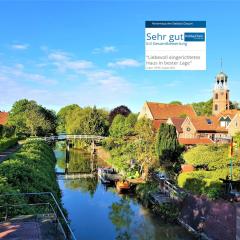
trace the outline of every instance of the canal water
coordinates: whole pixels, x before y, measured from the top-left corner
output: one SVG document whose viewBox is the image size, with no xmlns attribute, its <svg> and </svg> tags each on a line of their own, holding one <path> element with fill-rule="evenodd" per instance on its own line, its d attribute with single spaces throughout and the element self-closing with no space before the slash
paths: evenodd
<svg viewBox="0 0 240 240">
<path fill-rule="evenodd" d="M 71 223 L 71 226 L 77 238 L 81 240 L 131 240 L 190 240 L 194 239 L 191 235 L 178 225 L 173 225 L 165 223 L 159 217 L 154 215 L 147 209 L 142 206 L 133 196 L 126 195 L 119 195 L 116 191 L 114 187 L 107 187 L 101 183 L 98 179 L 94 178 L 84 178 L 76 180 L 58 180 L 60 188 L 62 192 L 62 201 L 64 206 L 68 213 L 68 217 Z M 90 173 L 93 167 L 103 167 L 105 163 L 96 158 L 92 162 L 90 154 L 77 150 L 70 150 L 69 172 L 79 172 Z M 55 152 L 57 159 L 56 172 L 63 172 L 65 167 L 65 151 L 56 149 Z"/>
</svg>

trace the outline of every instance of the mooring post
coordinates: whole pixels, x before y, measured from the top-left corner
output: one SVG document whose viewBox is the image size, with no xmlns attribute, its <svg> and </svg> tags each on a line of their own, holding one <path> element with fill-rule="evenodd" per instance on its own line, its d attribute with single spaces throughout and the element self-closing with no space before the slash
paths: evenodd
<svg viewBox="0 0 240 240">
<path fill-rule="evenodd" d="M 70 141 L 66 140 L 66 162 L 65 160 L 66 163 L 65 174 L 68 174 L 69 161 L 70 151 L 70 147 L 69 142 Z"/>
</svg>

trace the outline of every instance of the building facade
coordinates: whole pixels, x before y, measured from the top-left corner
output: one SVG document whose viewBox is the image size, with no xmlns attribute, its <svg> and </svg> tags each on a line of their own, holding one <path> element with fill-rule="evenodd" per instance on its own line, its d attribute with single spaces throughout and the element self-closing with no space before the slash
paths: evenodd
<svg viewBox="0 0 240 240">
<path fill-rule="evenodd" d="M 215 85 L 213 91 L 213 102 L 212 111 L 213 115 L 216 115 L 226 110 L 230 110 L 229 91 L 227 83 L 228 81 L 228 76 L 224 73 L 221 71 L 218 75 L 217 73 Z"/>
</svg>

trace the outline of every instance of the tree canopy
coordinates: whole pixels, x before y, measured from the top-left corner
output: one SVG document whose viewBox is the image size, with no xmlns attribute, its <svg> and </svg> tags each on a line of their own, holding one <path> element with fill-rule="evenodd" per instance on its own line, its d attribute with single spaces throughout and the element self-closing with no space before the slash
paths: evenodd
<svg viewBox="0 0 240 240">
<path fill-rule="evenodd" d="M 77 105 L 73 104 L 75 105 L 70 105 L 63 108 L 58 112 L 58 131 L 67 132 L 65 133 L 72 134 L 85 134 L 92 135 L 90 134 L 99 135 L 107 135 L 108 131 L 108 113 L 106 110 L 102 109 L 97 109 L 94 105 L 93 109 L 92 107 L 88 107 L 82 108 Z"/>
<path fill-rule="evenodd" d="M 115 116 L 119 114 L 125 117 L 127 117 L 131 112 L 131 110 L 126 106 L 123 105 L 116 107 L 110 111 L 109 116 L 109 122 L 111 126 L 111 122 L 112 124 L 114 117 L 115 119 Z"/>
<path fill-rule="evenodd" d="M 8 125 L 15 127 L 15 133 L 21 135 L 23 134 L 26 135 L 38 136 L 52 134 L 50 133 L 55 133 L 57 124 L 57 120 L 56 116 L 54 112 L 43 107 L 32 100 L 22 99 L 15 102 L 13 105 L 9 115 Z"/>
<path fill-rule="evenodd" d="M 182 148 L 180 146 L 178 142 L 177 136 L 176 129 L 174 125 L 166 124 L 162 123 L 160 127 L 157 134 L 156 147 L 156 153 L 160 162 L 160 163 L 164 164 L 165 163 L 178 163 L 180 159 L 180 156 L 182 152 Z"/>
<path fill-rule="evenodd" d="M 211 116 L 212 114 L 212 110 L 213 100 L 211 99 L 205 102 L 202 102 L 192 103 L 192 105 L 194 109 L 198 116 L 204 115 L 205 116 Z"/>
</svg>

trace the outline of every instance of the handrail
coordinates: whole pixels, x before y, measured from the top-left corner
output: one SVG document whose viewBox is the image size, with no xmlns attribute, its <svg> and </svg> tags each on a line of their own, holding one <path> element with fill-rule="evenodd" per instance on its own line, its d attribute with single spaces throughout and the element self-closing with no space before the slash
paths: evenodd
<svg viewBox="0 0 240 240">
<path fill-rule="evenodd" d="M 71 235 L 74 240 L 78 240 L 77 239 L 74 234 L 69 224 L 69 223 L 61 209 L 57 201 L 52 192 L 39 192 L 37 193 L 12 193 L 0 194 L 0 198 L 2 196 L 15 196 L 24 195 L 22 196 L 31 195 L 50 195 L 52 198 L 64 221 L 65 222 L 68 229 L 71 234 Z"/>
<path fill-rule="evenodd" d="M 89 139 L 102 140 L 106 138 L 107 137 L 95 135 L 84 135 L 86 134 L 79 135 L 75 135 L 67 134 L 65 135 L 50 136 L 46 137 L 31 137 L 28 139 L 33 140 L 46 140 L 44 141 L 53 140 L 60 140 L 77 139 Z"/>
</svg>

